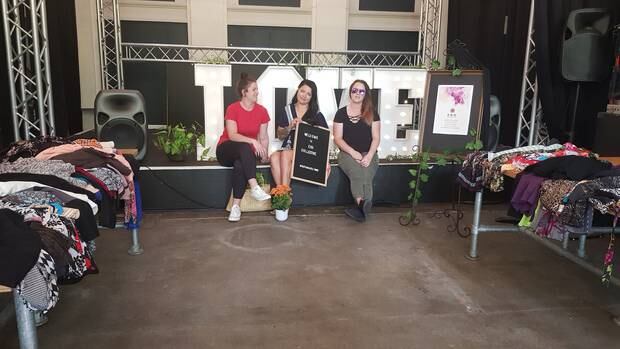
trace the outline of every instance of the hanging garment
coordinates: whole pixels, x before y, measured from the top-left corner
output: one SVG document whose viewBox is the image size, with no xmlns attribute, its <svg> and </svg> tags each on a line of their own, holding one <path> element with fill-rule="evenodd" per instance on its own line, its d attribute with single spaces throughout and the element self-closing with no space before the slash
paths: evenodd
<svg viewBox="0 0 620 349">
<path fill-rule="evenodd" d="M 516 187 L 511 200 L 511 205 L 516 211 L 525 215 L 532 216 L 538 202 L 541 185 L 545 179 L 532 174 L 522 174 L 517 177 Z"/>
<path fill-rule="evenodd" d="M 27 307 L 32 310 L 39 311 L 48 311 L 55 306 L 59 298 L 59 291 L 56 273 L 54 267 L 54 260 L 46 251 L 41 250 L 36 264 L 28 273 L 24 279 L 16 288 L 17 292 L 24 300 Z"/>
<path fill-rule="evenodd" d="M 22 281 L 28 272 L 35 264 L 39 256 L 42 245 L 39 235 L 28 227 L 24 222 L 22 216 L 8 209 L 0 209 L 0 285 L 2 285 L 13 288 Z"/>
</svg>

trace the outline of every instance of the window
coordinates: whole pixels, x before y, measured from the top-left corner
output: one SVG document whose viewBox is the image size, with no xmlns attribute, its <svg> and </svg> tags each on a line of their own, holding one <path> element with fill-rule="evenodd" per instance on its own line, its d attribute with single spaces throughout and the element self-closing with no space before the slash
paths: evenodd
<svg viewBox="0 0 620 349">
<path fill-rule="evenodd" d="M 415 0 L 359 0 L 359 11 L 382 11 L 405 12 L 414 12 L 415 6 Z"/>
<path fill-rule="evenodd" d="M 267 6 L 290 7 L 301 7 L 300 0 L 239 0 L 239 5 L 246 5 Z"/>
</svg>

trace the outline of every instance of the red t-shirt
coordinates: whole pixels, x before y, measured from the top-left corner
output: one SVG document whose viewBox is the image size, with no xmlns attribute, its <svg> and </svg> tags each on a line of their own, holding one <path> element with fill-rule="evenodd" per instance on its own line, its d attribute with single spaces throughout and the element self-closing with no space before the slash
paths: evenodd
<svg viewBox="0 0 620 349">
<path fill-rule="evenodd" d="M 237 124 L 237 130 L 239 134 L 250 138 L 257 139 L 261 125 L 270 121 L 270 119 L 266 109 L 257 102 L 251 111 L 244 110 L 239 101 L 231 104 L 226 109 L 225 120 L 234 120 Z M 225 126 L 223 133 L 218 141 L 218 145 L 230 139 Z"/>
</svg>

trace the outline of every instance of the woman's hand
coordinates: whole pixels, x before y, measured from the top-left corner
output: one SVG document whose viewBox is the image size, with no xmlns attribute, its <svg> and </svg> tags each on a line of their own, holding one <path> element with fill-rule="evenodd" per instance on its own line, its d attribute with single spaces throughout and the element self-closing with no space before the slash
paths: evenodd
<svg viewBox="0 0 620 349">
<path fill-rule="evenodd" d="M 266 159 L 267 157 L 267 150 L 258 140 L 254 139 L 252 140 L 252 144 L 255 150 L 255 154 L 262 159 Z"/>
<path fill-rule="evenodd" d="M 368 167 L 370 165 L 370 161 L 371 163 L 373 157 L 369 154 L 365 154 L 367 155 L 363 156 L 360 162 L 361 166 L 366 167 Z"/>
<path fill-rule="evenodd" d="M 291 120 L 291 124 L 289 126 L 290 130 L 291 129 L 295 128 L 299 123 L 301 121 L 297 118 L 295 118 Z"/>
<path fill-rule="evenodd" d="M 326 168 L 326 178 L 330 178 L 329 177 L 331 173 L 331 166 L 329 162 L 328 161 Z"/>
<path fill-rule="evenodd" d="M 354 150 L 350 154 L 353 159 L 359 163 L 361 163 L 362 159 L 363 159 L 363 155 L 360 153 Z"/>
</svg>

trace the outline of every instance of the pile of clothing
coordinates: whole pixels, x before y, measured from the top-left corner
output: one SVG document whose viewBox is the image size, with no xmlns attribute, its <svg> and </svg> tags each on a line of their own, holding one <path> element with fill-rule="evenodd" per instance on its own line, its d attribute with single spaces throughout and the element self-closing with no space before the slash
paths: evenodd
<svg viewBox="0 0 620 349">
<path fill-rule="evenodd" d="M 458 179 L 463 186 L 473 191 L 485 188 L 495 192 L 503 190 L 504 175 L 515 178 L 515 189 L 511 199 L 511 205 L 522 217 L 520 225 L 534 229 L 539 235 L 560 240 L 568 233 L 583 233 L 586 226 L 587 207 L 591 207 L 604 214 L 610 214 L 616 217 L 620 216 L 620 167 L 614 167 L 608 162 L 599 160 L 595 154 L 568 143 L 563 145 L 537 146 L 517 148 L 497 153 L 475 152 L 467 157 L 459 174 Z M 613 235 L 612 233 L 604 264 L 605 270 L 610 272 L 613 261 Z"/>
<path fill-rule="evenodd" d="M 136 162 L 116 151 L 112 142 L 101 142 L 91 139 L 68 140 L 56 137 L 42 137 L 32 140 L 17 142 L 0 152 L 0 285 L 15 288 L 31 310 L 49 311 L 58 301 L 58 283 L 76 283 L 86 275 L 98 272 L 93 256 L 95 248 L 95 238 L 99 236 L 99 226 L 114 228 L 116 224 L 116 213 L 120 203 L 124 203 L 124 221 L 128 228 L 138 228 L 142 216 L 138 182 L 134 181 L 138 168 Z"/>
</svg>

